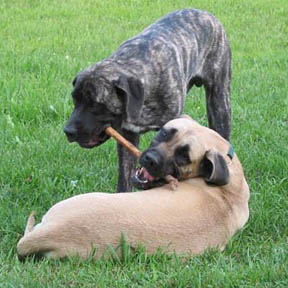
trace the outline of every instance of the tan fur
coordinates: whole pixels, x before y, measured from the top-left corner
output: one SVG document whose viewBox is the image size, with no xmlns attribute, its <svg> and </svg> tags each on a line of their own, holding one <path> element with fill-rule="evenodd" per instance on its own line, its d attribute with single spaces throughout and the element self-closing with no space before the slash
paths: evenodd
<svg viewBox="0 0 288 288">
<path fill-rule="evenodd" d="M 169 143 L 163 143 L 165 151 L 169 154 L 178 144 L 189 144 L 191 148 L 190 156 L 192 163 L 187 167 L 183 167 L 183 175 L 194 178 L 179 182 L 176 191 L 171 190 L 169 185 L 140 192 L 112 194 L 104 193 L 90 193 L 76 196 L 60 202 L 53 206 L 43 218 L 41 223 L 31 228 L 34 217 L 30 215 L 24 237 L 19 242 L 17 247 L 20 257 L 40 253 L 53 258 L 60 258 L 70 255 L 78 255 L 83 258 L 87 258 L 91 252 L 92 247 L 96 248 L 95 258 L 100 257 L 108 246 L 115 248 L 119 245 L 122 232 L 130 246 L 136 247 L 140 244 L 145 246 L 148 253 L 152 253 L 159 247 L 168 252 L 175 251 L 182 254 L 191 255 L 199 254 L 208 248 L 216 247 L 223 248 L 231 236 L 247 222 L 249 215 L 248 203 L 249 197 L 249 188 L 246 182 L 241 165 L 236 155 L 232 160 L 226 155 L 230 144 L 215 132 L 200 125 L 196 122 L 186 118 L 182 118 L 166 123 L 165 128 L 174 127 L 180 131 Z M 223 156 L 227 163 L 230 174 L 229 183 L 223 186 L 208 185 L 199 174 L 199 164 L 208 150 L 215 151 Z"/>
</svg>

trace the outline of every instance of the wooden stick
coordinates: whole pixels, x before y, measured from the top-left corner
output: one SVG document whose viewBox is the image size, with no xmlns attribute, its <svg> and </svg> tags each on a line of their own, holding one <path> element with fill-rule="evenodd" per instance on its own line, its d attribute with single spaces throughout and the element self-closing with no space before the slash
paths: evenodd
<svg viewBox="0 0 288 288">
<path fill-rule="evenodd" d="M 114 129 L 111 127 L 107 127 L 105 130 L 106 134 L 107 134 L 112 137 L 120 144 L 132 154 L 138 159 L 141 157 L 141 151 L 130 142 L 127 140 Z"/>
<path fill-rule="evenodd" d="M 120 134 L 114 129 L 111 127 L 107 127 L 105 130 L 106 134 L 107 134 L 112 137 L 120 144 L 138 159 L 141 157 L 141 151 L 130 142 L 127 140 Z M 170 175 L 166 175 L 164 178 L 168 183 L 170 185 L 170 189 L 172 190 L 176 190 L 178 185 L 178 180 L 172 176 Z"/>
</svg>

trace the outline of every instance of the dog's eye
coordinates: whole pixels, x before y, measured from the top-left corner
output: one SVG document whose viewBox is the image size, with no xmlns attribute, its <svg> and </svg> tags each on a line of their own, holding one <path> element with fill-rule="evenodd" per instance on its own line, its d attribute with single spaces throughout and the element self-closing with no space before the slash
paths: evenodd
<svg viewBox="0 0 288 288">
<path fill-rule="evenodd" d="M 110 111 L 107 108 L 104 104 L 98 103 L 93 103 L 93 105 L 94 106 L 90 107 L 90 111 L 93 115 L 97 117 L 97 121 L 109 122 L 110 123 L 114 120 L 116 116 Z"/>
<path fill-rule="evenodd" d="M 162 129 L 160 133 L 161 135 L 161 137 L 165 139 L 167 137 L 168 133 L 167 134 L 166 130 Z"/>
<path fill-rule="evenodd" d="M 171 140 L 177 131 L 177 129 L 173 128 L 169 130 L 164 129 L 162 128 L 156 136 L 155 139 L 158 142 L 167 142 Z"/>
<path fill-rule="evenodd" d="M 190 148 L 188 144 L 187 145 L 180 147 L 178 147 L 175 151 L 174 157 L 175 161 L 178 166 L 182 166 L 187 165 L 192 163 L 191 158 L 190 160 L 189 152 Z"/>
<path fill-rule="evenodd" d="M 94 102 L 93 102 L 90 107 L 91 107 L 92 112 L 96 114 L 102 114 L 100 113 L 104 114 L 107 113 L 108 110 L 107 109 L 105 105 L 100 103 Z"/>
</svg>

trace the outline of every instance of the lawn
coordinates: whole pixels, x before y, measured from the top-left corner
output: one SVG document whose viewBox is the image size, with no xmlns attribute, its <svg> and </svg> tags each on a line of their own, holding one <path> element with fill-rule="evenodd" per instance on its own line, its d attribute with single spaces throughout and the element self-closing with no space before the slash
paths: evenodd
<svg viewBox="0 0 288 288">
<path fill-rule="evenodd" d="M 203 0 L 150 0 L 85 0 L 49 0 L 1 0 L 0 7 L 0 146 L 0 287 L 288 287 L 288 179 L 287 175 L 288 157 L 288 0 L 221 0 L 217 1 Z M 38 211 L 38 220 L 54 203 L 76 194 L 94 191 L 115 192 L 117 176 L 117 160 L 114 140 L 110 140 L 98 148 L 89 151 L 67 141 L 63 132 L 63 127 L 73 108 L 71 97 L 72 81 L 77 72 L 91 64 L 108 56 L 126 39 L 136 34 L 158 18 L 174 10 L 185 7 L 193 7 L 209 11 L 217 17 L 225 27 L 231 45 L 233 58 L 233 78 L 231 90 L 233 125 L 231 141 L 243 165 L 251 190 L 249 222 L 231 241 L 224 252 L 208 251 L 203 255 L 189 259 L 179 259 L 177 255 L 168 256 L 160 252 L 148 257 L 142 250 L 134 254 L 127 253 L 123 260 L 80 261 L 76 259 L 19 263 L 16 253 L 16 245 L 23 232 L 28 214 L 33 210 Z M 205 99 L 203 89 L 192 88 L 184 111 L 201 123 L 206 125 Z M 147 146 L 154 133 L 149 133 L 142 137 L 141 149 Z"/>
</svg>

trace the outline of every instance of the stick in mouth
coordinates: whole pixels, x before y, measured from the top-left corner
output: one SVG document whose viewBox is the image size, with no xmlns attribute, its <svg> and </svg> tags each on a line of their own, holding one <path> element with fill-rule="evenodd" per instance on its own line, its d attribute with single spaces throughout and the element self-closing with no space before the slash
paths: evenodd
<svg viewBox="0 0 288 288">
<path fill-rule="evenodd" d="M 111 127 L 107 127 L 105 130 L 106 134 L 107 134 L 112 137 L 120 144 L 126 149 L 133 155 L 138 159 L 141 157 L 141 151 L 136 148 L 132 143 L 127 140 L 120 134 L 114 129 Z"/>
<path fill-rule="evenodd" d="M 120 144 L 126 149 L 133 155 L 138 159 L 141 157 L 141 151 L 130 142 L 124 138 L 121 134 L 119 134 L 116 130 L 109 126 L 105 130 L 106 134 L 112 137 Z M 164 178 L 170 186 L 172 190 L 176 190 L 178 184 L 178 180 L 172 176 L 170 175 L 166 175 Z M 137 177 L 137 172 L 136 175 Z"/>
</svg>

